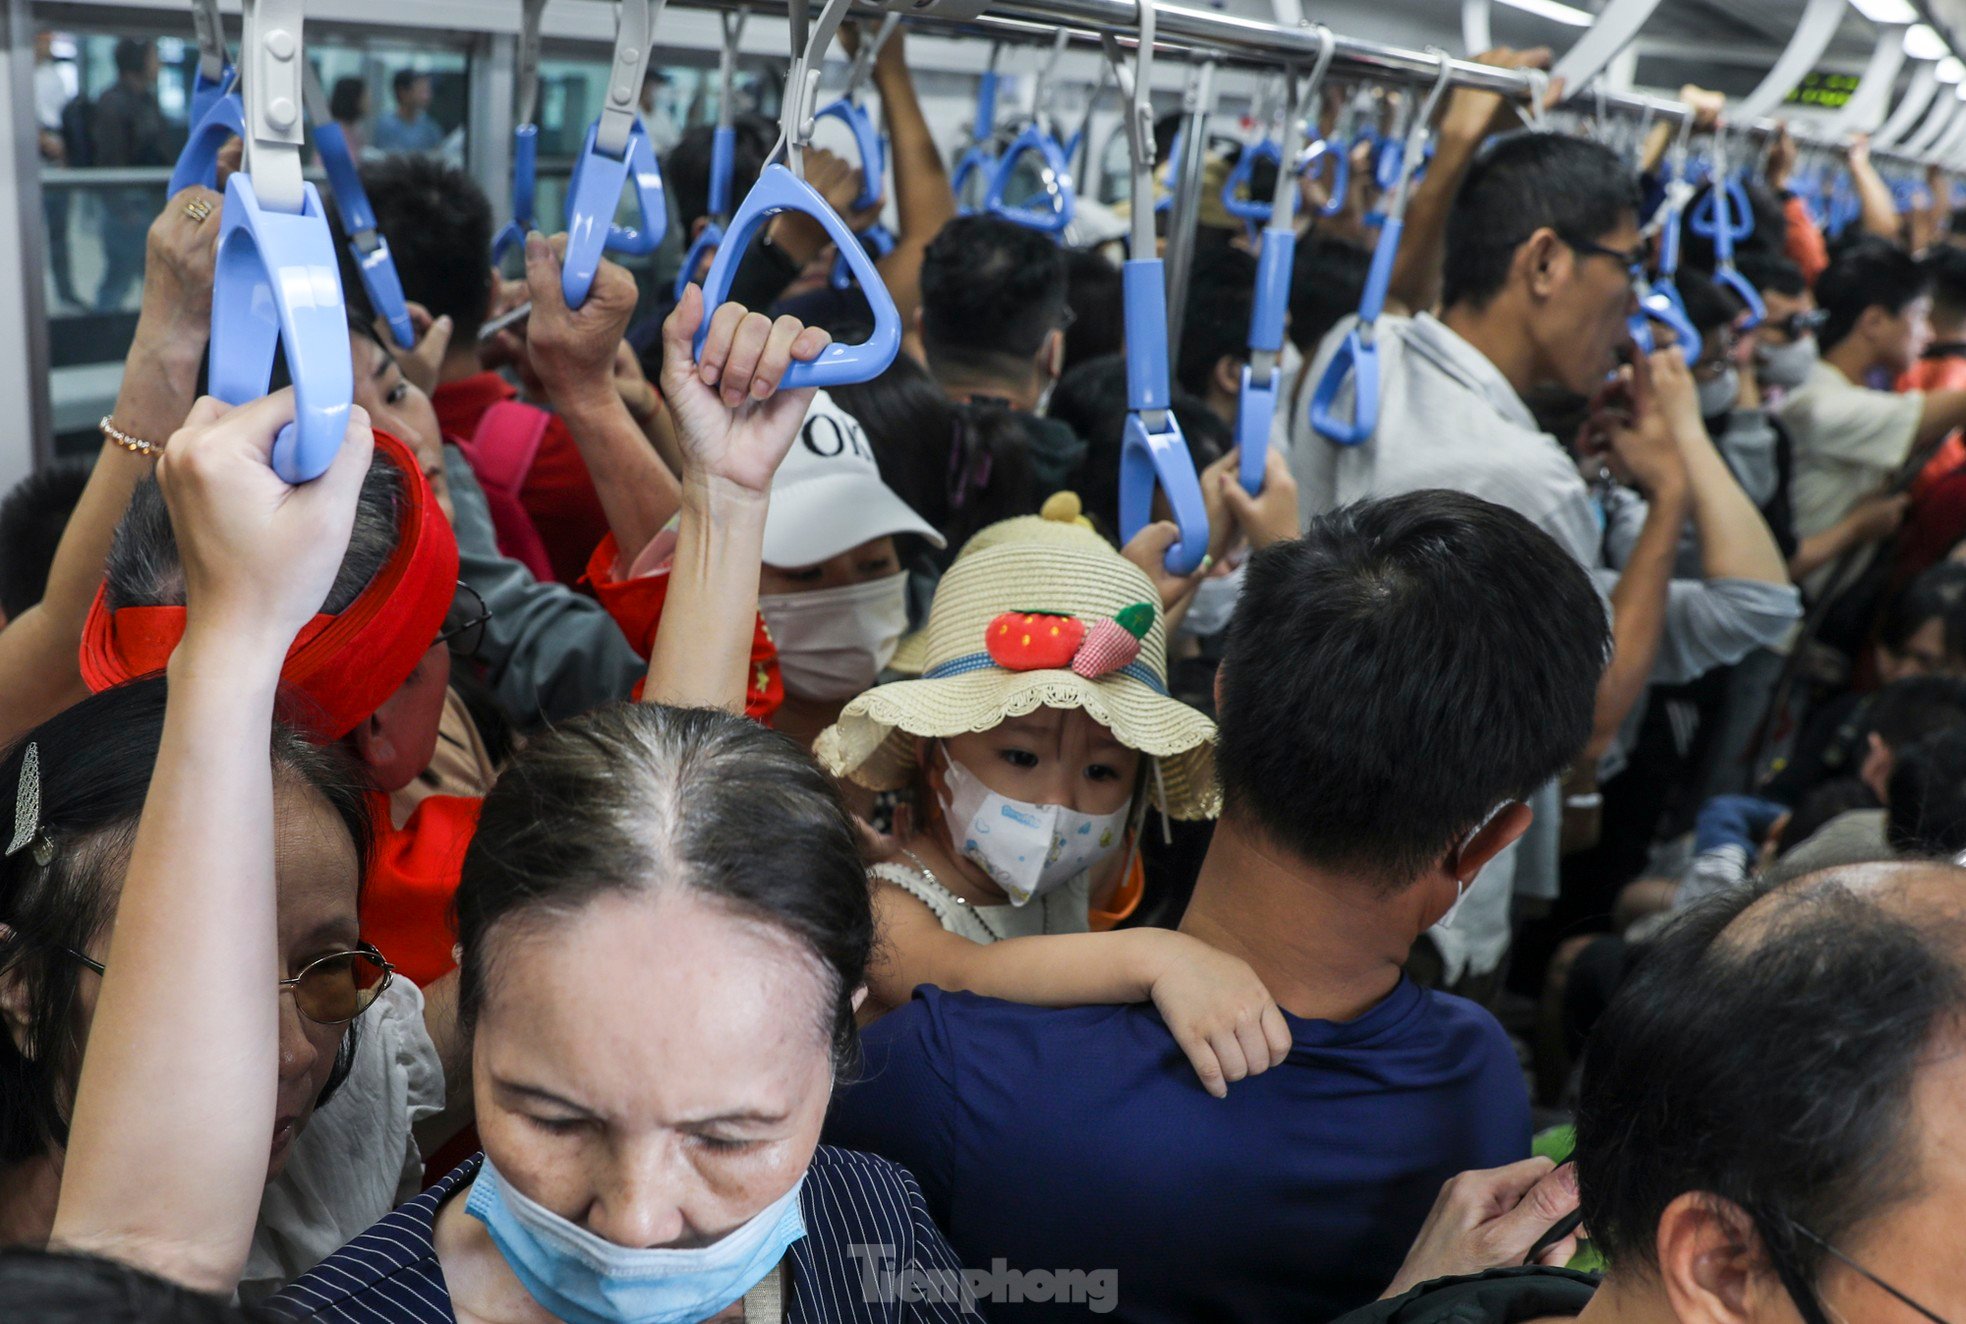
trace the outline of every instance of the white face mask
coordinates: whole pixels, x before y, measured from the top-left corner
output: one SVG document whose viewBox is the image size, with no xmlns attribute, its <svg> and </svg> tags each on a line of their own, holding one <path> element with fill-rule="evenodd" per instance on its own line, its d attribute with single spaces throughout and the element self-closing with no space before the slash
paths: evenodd
<svg viewBox="0 0 1966 1324">
<path fill-rule="evenodd" d="M 1759 378 L 1765 385 L 1796 390 L 1805 384 L 1819 356 L 1818 346 L 1814 336 L 1805 336 L 1787 345 L 1762 345 L 1756 349 L 1755 360 Z"/>
<path fill-rule="evenodd" d="M 1227 627 L 1241 594 L 1246 561 L 1223 575 L 1206 578 L 1201 581 L 1176 632 L 1201 638 L 1218 634 Z"/>
<path fill-rule="evenodd" d="M 850 699 L 871 688 L 895 652 L 907 626 L 907 571 L 864 583 L 810 592 L 762 595 L 758 604 L 778 653 L 782 677 L 788 693 L 804 699 L 826 701 Z"/>
<path fill-rule="evenodd" d="M 1738 401 L 1740 393 L 1740 374 L 1738 368 L 1729 363 L 1715 378 L 1697 383 L 1697 391 L 1700 410 L 1703 418 L 1716 418 L 1730 412 Z"/>
<path fill-rule="evenodd" d="M 973 773 L 945 754 L 947 797 L 944 809 L 954 851 L 981 868 L 1017 907 L 1062 886 L 1102 861 L 1121 846 L 1128 817 L 1127 805 L 1107 815 L 1087 815 L 1059 805 L 1032 805 L 991 792 Z"/>
</svg>

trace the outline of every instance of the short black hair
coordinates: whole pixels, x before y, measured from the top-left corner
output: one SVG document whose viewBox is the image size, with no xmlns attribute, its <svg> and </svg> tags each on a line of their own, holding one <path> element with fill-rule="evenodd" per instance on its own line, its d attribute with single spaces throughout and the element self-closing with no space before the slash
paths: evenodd
<svg viewBox="0 0 1966 1324">
<path fill-rule="evenodd" d="M 1223 245 L 1210 251 L 1206 257 L 1198 255 L 1190 285 L 1175 374 L 1180 387 L 1198 398 L 1207 399 L 1217 364 L 1225 357 L 1247 363 L 1256 274 L 1256 259 L 1243 250 Z"/>
<path fill-rule="evenodd" d="M 1893 851 L 1901 855 L 1953 858 L 1966 850 L 1966 723 L 1919 737 L 1896 754 L 1888 786 L 1886 838 Z"/>
<path fill-rule="evenodd" d="M 1955 323 L 1966 317 L 1966 250 L 1949 244 L 1939 244 L 1928 251 L 1921 263 L 1933 298 L 1934 308 L 1946 321 Z"/>
<path fill-rule="evenodd" d="M 426 80 L 430 77 L 429 73 L 411 68 L 405 68 L 397 71 L 393 76 L 391 82 L 393 94 L 399 100 L 405 96 L 419 80 Z"/>
<path fill-rule="evenodd" d="M 127 607 L 183 606 L 186 588 L 180 548 L 165 500 L 154 478 L 147 478 L 134 489 L 130 503 L 114 533 L 105 566 L 104 600 L 111 612 Z M 400 540 L 401 512 L 409 491 L 407 474 L 380 453 L 363 480 L 349 546 L 321 610 L 334 615 L 349 607 L 387 565 Z"/>
<path fill-rule="evenodd" d="M 1817 302 L 1825 315 L 1817 336 L 1821 351 L 1828 352 L 1849 337 L 1864 312 L 1873 307 L 1883 308 L 1895 317 L 1929 291 L 1928 277 L 1915 259 L 1894 244 L 1879 238 L 1855 243 L 1837 256 L 1817 280 L 1815 291 Z"/>
<path fill-rule="evenodd" d="M 1314 236 L 1306 243 L 1301 241 L 1293 264 L 1287 336 L 1305 356 L 1314 356 L 1319 345 L 1340 320 L 1358 310 L 1372 259 L 1372 251 L 1352 241 L 1326 236 Z"/>
<path fill-rule="evenodd" d="M 1120 460 L 1128 416 L 1126 363 L 1123 355 L 1115 354 L 1077 366 L 1060 379 L 1050 401 L 1050 416 L 1072 428 L 1086 443 L 1086 451 L 1069 485 L 1080 497 L 1083 511 L 1104 534 L 1117 541 L 1119 526 L 1119 490 Z M 1170 402 L 1171 413 L 1179 424 L 1197 474 L 1235 446 L 1233 434 L 1204 400 L 1177 386 Z"/>
<path fill-rule="evenodd" d="M 113 61 L 119 75 L 147 73 L 149 58 L 155 49 L 155 44 L 151 41 L 132 38 L 124 38 L 117 41 L 113 53 Z"/>
<path fill-rule="evenodd" d="M 664 160 L 663 179 L 682 225 L 686 241 L 696 220 L 710 216 L 710 183 L 716 126 L 700 125 L 686 130 Z M 756 115 L 749 114 L 733 117 L 734 147 L 730 198 L 734 208 L 750 192 L 764 166 L 776 135 L 776 125 Z"/>
<path fill-rule="evenodd" d="M 83 1044 L 75 1029 L 82 966 L 68 952 L 86 952 L 113 919 L 163 732 L 168 684 L 159 677 L 130 682 L 88 697 L 37 726 L 0 755 L 0 790 L 8 807 L 16 804 L 28 747 L 37 748 L 41 825 L 55 848 L 49 863 L 42 865 L 30 849 L 0 859 L 0 970 L 20 982 L 28 1010 L 26 1043 L 0 1034 L 0 1163 L 13 1164 L 65 1145 L 71 1092 L 80 1070 Z M 269 749 L 277 783 L 303 784 L 325 800 L 349 835 L 365 876 L 373 828 L 364 793 L 369 782 L 341 749 L 311 744 L 294 729 L 275 725 Z M 324 1097 L 344 1081 L 353 1060 L 353 1036 L 345 1040 Z"/>
<path fill-rule="evenodd" d="M 1036 512 L 1046 493 L 1038 493 L 1024 421 L 1005 406 L 988 402 L 965 404 L 951 400 L 917 360 L 904 354 L 871 381 L 828 388 L 833 401 L 863 426 L 884 482 L 916 512 L 945 536 L 947 547 L 932 558 L 945 567 L 973 533 L 1003 519 Z"/>
<path fill-rule="evenodd" d="M 1057 242 L 1033 230 L 986 213 L 951 219 L 926 248 L 920 274 L 923 340 L 932 368 L 942 365 L 989 374 L 1024 370 L 1049 335 L 1063 324 L 1067 283 L 1065 261 Z"/>
<path fill-rule="evenodd" d="M 1637 176 L 1627 163 L 1605 145 L 1559 134 L 1522 131 L 1495 138 L 1478 155 L 1454 199 L 1447 227 L 1443 276 L 1443 304 L 1482 307 L 1503 289 L 1517 249 L 1538 230 L 1546 227 L 1571 240 L 1593 242 L 1610 234 L 1637 214 L 1641 200 Z"/>
<path fill-rule="evenodd" d="M 367 89 L 366 81 L 360 77 L 348 76 L 337 79 L 330 94 L 330 117 L 338 121 L 353 121 L 362 117 Z"/>
<path fill-rule="evenodd" d="M 1902 655 L 1909 646 L 1912 636 L 1934 619 L 1949 620 L 1957 605 L 1966 600 L 1966 565 L 1952 562 L 1941 562 L 1922 571 L 1894 595 L 1887 606 L 1878 627 L 1878 643 L 1893 653 Z M 1954 642 L 1949 622 L 1947 651 L 1966 653 L 1966 637 Z M 1959 624 L 1966 628 L 1966 619 Z"/>
<path fill-rule="evenodd" d="M 1755 289 L 1763 294 L 1774 293 L 1791 298 L 1799 298 L 1809 292 L 1809 285 L 1800 267 L 1788 258 L 1771 253 L 1757 251 L 1739 255 L 1736 267 Z"/>
<path fill-rule="evenodd" d="M 1688 910 L 1660 935 L 1597 1023 L 1584 1057 L 1575 1134 L 1583 1217 L 1594 1241 L 1614 1265 L 1656 1266 L 1659 1220 L 1672 1201 L 1695 1191 L 1736 1206 L 1754 1219 L 1767 1252 L 1805 1287 L 1817 1279 L 1824 1252 L 1792 1229 L 1795 1223 L 1838 1245 L 1918 1189 L 1918 1150 L 1910 1103 L 1918 1071 L 1935 1038 L 1956 1027 L 1966 1000 L 1956 924 L 1915 921 L 1888 908 L 1859 880 L 1875 865 L 1817 873 L 1773 889 L 1758 885 L 1729 890 Z M 1756 903 L 1779 908 L 1746 937 L 1733 931 L 1736 919 Z"/>
<path fill-rule="evenodd" d="M 0 501 L 0 614 L 10 621 L 41 600 L 59 541 L 90 477 L 91 466 L 87 461 L 66 460 L 47 465 L 21 481 Z"/>
<path fill-rule="evenodd" d="M 1282 848 L 1315 865 L 1356 874 L 1386 892 L 1407 886 L 1503 801 L 1523 799 L 1571 764 L 1590 736 L 1597 685 L 1610 651 L 1604 604 L 1582 567 L 1549 536 L 1515 511 L 1457 491 L 1425 490 L 1344 507 L 1316 519 L 1302 538 L 1272 545 L 1250 558 L 1220 667 L 1217 763 L 1227 816 L 1245 821 Z"/>
<path fill-rule="evenodd" d="M 453 344 L 471 344 L 482 326 L 492 291 L 491 245 L 494 226 L 492 204 L 475 179 L 463 170 L 426 154 L 395 154 L 362 167 L 361 179 L 381 231 L 388 238 L 406 298 L 427 307 L 433 317 L 449 316 L 453 323 Z M 360 282 L 344 279 L 345 290 L 360 291 Z"/>
<path fill-rule="evenodd" d="M 1882 688 L 1871 700 L 1866 712 L 1867 728 L 1891 750 L 1898 751 L 1926 735 L 1966 725 L 1966 679 L 1943 675 L 1929 675 L 1904 678 Z"/>
<path fill-rule="evenodd" d="M 1724 328 L 1732 326 L 1745 307 L 1738 296 L 1697 271 L 1688 269 L 1680 271 L 1675 285 L 1681 295 L 1690 322 L 1703 339 Z"/>
<path fill-rule="evenodd" d="M 1068 286 L 1067 303 L 1074 317 L 1067 334 L 1063 369 L 1068 372 L 1080 364 L 1124 350 L 1124 314 L 1123 285 L 1120 267 L 1099 252 L 1083 249 L 1065 249 Z"/>
</svg>

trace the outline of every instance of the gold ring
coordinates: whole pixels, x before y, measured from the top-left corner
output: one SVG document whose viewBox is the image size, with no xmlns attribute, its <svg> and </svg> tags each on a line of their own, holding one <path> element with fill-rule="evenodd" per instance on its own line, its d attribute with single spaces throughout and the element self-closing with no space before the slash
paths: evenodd
<svg viewBox="0 0 1966 1324">
<path fill-rule="evenodd" d="M 201 198 L 193 198 L 185 203 L 183 209 L 186 215 L 196 223 L 201 224 L 211 216 L 214 209 L 211 203 Z"/>
</svg>

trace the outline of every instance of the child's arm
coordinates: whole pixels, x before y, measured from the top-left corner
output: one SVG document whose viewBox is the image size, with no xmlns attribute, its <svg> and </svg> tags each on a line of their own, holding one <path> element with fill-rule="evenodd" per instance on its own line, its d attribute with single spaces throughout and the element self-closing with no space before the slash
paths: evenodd
<svg viewBox="0 0 1966 1324">
<path fill-rule="evenodd" d="M 1290 1031 L 1273 999 L 1247 964 L 1192 937 L 1169 930 L 1142 928 L 1110 932 L 1023 937 L 982 945 L 944 929 L 926 904 L 900 887 L 878 882 L 872 893 L 882 941 L 870 970 L 870 991 L 882 1004 L 905 1004 L 917 986 L 925 984 L 1033 1005 L 1058 1007 L 1153 1001 L 1209 1093 L 1225 1097 L 1227 1085 L 1281 1063 L 1291 1048 Z"/>
</svg>

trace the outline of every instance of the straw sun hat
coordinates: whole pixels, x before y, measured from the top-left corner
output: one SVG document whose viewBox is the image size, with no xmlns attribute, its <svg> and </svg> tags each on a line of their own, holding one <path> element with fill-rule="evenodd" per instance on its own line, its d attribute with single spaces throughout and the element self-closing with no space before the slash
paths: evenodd
<svg viewBox="0 0 1966 1324">
<path fill-rule="evenodd" d="M 1213 768 L 1214 723 L 1166 693 L 1166 627 L 1156 588 L 1144 572 L 1113 550 L 1095 531 L 1067 517 L 1028 516 L 1000 522 L 975 535 L 940 581 L 926 626 L 914 645 L 922 665 L 921 678 L 882 685 L 853 699 L 814 745 L 817 758 L 829 771 L 876 790 L 902 789 L 915 779 L 918 739 L 985 731 L 1042 707 L 1082 709 L 1129 747 L 1159 760 L 1159 777 L 1147 776 L 1155 801 L 1174 818 L 1213 818 L 1221 806 Z M 1053 516 L 1063 513 L 1056 500 L 1046 506 Z"/>
</svg>

